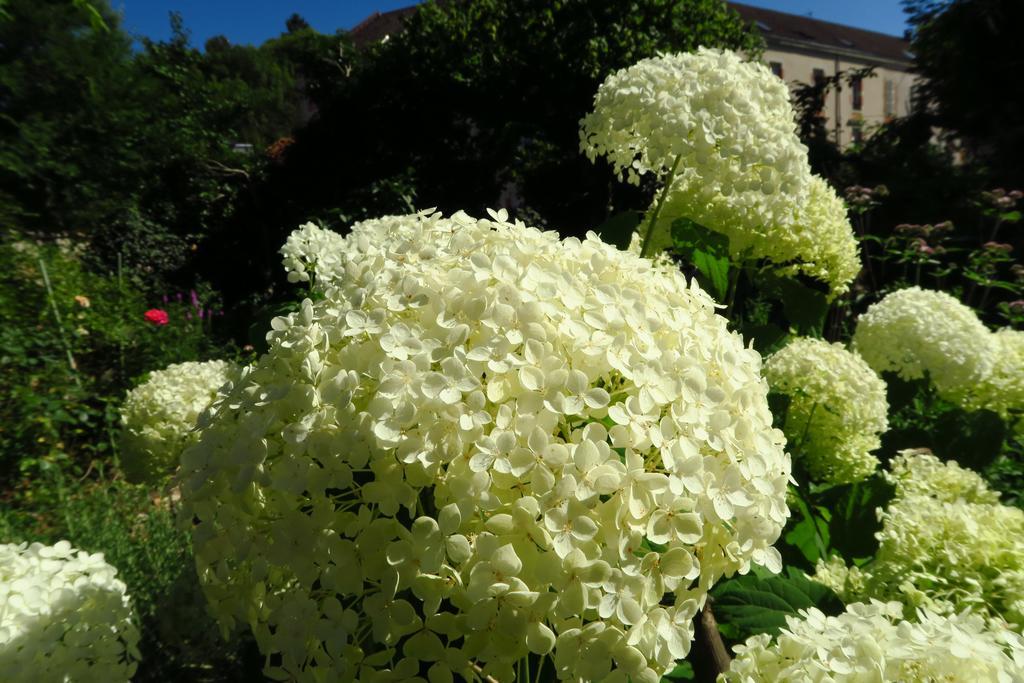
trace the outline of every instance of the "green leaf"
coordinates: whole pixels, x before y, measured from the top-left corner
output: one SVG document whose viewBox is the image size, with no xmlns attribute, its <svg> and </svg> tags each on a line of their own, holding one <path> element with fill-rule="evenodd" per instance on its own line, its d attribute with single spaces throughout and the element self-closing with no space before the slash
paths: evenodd
<svg viewBox="0 0 1024 683">
<path fill-rule="evenodd" d="M 745 340 L 752 342 L 756 350 L 763 355 L 769 355 L 784 346 L 788 337 L 788 332 L 777 325 L 770 323 L 761 324 L 744 325 L 741 331 Z"/>
<path fill-rule="evenodd" d="M 801 565 L 809 569 L 814 567 L 818 560 L 826 556 L 830 542 L 829 522 L 822 509 L 810 507 L 801 496 L 791 494 L 794 504 L 795 511 L 800 513 L 799 518 L 795 515 L 791 518 L 783 537 L 784 545 L 779 548 L 785 563 Z"/>
<path fill-rule="evenodd" d="M 765 294 L 781 302 L 784 316 L 800 335 L 820 336 L 824 327 L 829 304 L 826 294 L 810 287 L 793 278 L 779 277 L 771 273 L 762 273 L 758 279 Z"/>
<path fill-rule="evenodd" d="M 828 526 L 830 548 L 838 551 L 848 562 L 873 556 L 877 550 L 878 544 L 875 534 L 881 527 L 876 512 L 877 508 L 887 506 L 894 496 L 895 487 L 884 479 L 879 473 L 860 482 L 831 487 L 817 495 L 818 502 L 830 511 Z"/>
<path fill-rule="evenodd" d="M 682 661 L 670 672 L 663 677 L 661 681 L 693 680 L 695 677 L 693 669 L 690 663 L 686 661 Z"/>
<path fill-rule="evenodd" d="M 797 614 L 798 610 L 816 607 L 828 615 L 838 615 L 844 608 L 842 601 L 827 587 L 811 580 L 805 573 L 790 566 L 784 574 L 765 578 L 750 574 L 729 579 L 719 583 L 711 592 L 714 613 L 724 636 L 732 640 L 741 640 L 760 633 L 775 634 L 786 625 L 785 616 Z"/>
<path fill-rule="evenodd" d="M 729 255 L 729 241 L 727 236 L 710 230 L 687 218 L 679 218 L 672 222 L 671 235 L 675 251 L 691 263 L 698 270 L 700 283 L 719 301 L 724 301 L 728 291 L 730 262 Z"/>
<path fill-rule="evenodd" d="M 633 234 L 640 223 L 643 214 L 635 211 L 624 211 L 614 215 L 598 227 L 595 231 L 604 242 L 611 244 L 622 250 L 628 248 Z"/>
</svg>

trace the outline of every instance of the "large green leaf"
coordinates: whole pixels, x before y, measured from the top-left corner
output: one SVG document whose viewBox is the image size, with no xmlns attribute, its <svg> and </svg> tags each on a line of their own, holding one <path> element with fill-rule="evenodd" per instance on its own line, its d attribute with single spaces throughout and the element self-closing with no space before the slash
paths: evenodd
<svg viewBox="0 0 1024 683">
<path fill-rule="evenodd" d="M 641 220 L 642 214 L 635 211 L 624 211 L 614 215 L 598 227 L 595 231 L 604 242 L 611 244 L 624 251 L 629 246 L 632 236 Z"/>
<path fill-rule="evenodd" d="M 779 301 L 782 306 L 783 314 L 792 327 L 801 335 L 812 336 L 820 336 L 824 326 L 829 307 L 829 303 L 825 292 L 813 288 L 794 278 L 777 276 L 772 273 L 763 273 L 758 276 L 758 284 L 766 295 Z"/>
<path fill-rule="evenodd" d="M 727 236 L 710 230 L 687 218 L 680 218 L 673 221 L 671 232 L 674 250 L 693 265 L 698 270 L 700 284 L 711 293 L 719 303 L 724 301 L 728 292 L 730 263 L 729 256 L 729 241 Z"/>
<path fill-rule="evenodd" d="M 838 551 L 848 562 L 873 556 L 877 550 L 878 544 L 875 534 L 881 527 L 876 512 L 878 508 L 887 506 L 894 496 L 894 486 L 877 474 L 860 482 L 832 487 L 816 496 L 817 502 L 829 510 L 828 532 L 830 549 Z"/>
<path fill-rule="evenodd" d="M 828 615 L 840 614 L 844 608 L 842 601 L 827 587 L 811 580 L 804 572 L 790 566 L 785 573 L 775 576 L 759 576 L 753 573 L 732 578 L 719 583 L 711 592 L 714 613 L 722 634 L 730 640 L 741 640 L 760 633 L 776 634 L 785 625 L 785 616 L 797 614 L 798 610 L 816 607 Z"/>
<path fill-rule="evenodd" d="M 791 493 L 794 504 L 794 513 L 786 527 L 779 549 L 785 563 L 812 569 L 819 559 L 827 556 L 830 540 L 828 511 L 821 508 L 809 506 L 801 496 Z"/>
<path fill-rule="evenodd" d="M 695 677 L 693 667 L 689 662 L 684 660 L 678 663 L 676 667 L 662 678 L 662 682 L 671 682 L 683 680 L 693 680 Z"/>
</svg>

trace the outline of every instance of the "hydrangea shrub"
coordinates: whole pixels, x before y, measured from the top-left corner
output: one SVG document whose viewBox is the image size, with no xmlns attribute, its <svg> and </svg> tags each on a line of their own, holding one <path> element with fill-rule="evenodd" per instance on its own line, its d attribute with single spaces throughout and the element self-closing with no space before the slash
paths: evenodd
<svg viewBox="0 0 1024 683">
<path fill-rule="evenodd" d="M 992 371 L 997 353 L 993 336 L 972 310 L 945 292 L 922 289 L 916 286 L 892 292 L 871 306 L 859 317 L 853 340 L 853 347 L 877 373 L 892 372 L 907 380 L 929 377 L 939 395 L 958 402 Z"/>
<path fill-rule="evenodd" d="M 841 484 L 862 480 L 877 469 L 878 459 L 870 453 L 880 447 L 880 435 L 888 429 L 886 386 L 863 359 L 840 344 L 809 338 L 796 338 L 765 361 L 765 376 L 772 390 L 789 396 L 789 404 L 783 429 L 791 446 L 802 458 L 811 477 L 820 482 Z"/>
<path fill-rule="evenodd" d="M 116 578 L 117 570 L 104 561 L 104 556 L 75 550 L 66 540 L 51 546 L 39 544 L 0 544 L 0 678 L 10 683 L 36 683 L 40 681 L 62 681 L 66 683 L 116 683 L 129 681 L 135 672 L 140 655 L 137 647 L 139 638 L 125 584 Z"/>
<path fill-rule="evenodd" d="M 735 52 L 703 48 L 692 53 L 659 55 L 614 73 L 603 82 L 595 96 L 593 110 L 581 120 L 581 150 L 592 160 L 604 155 L 620 177 L 636 185 L 643 174 L 652 173 L 668 184 L 664 205 L 656 216 L 660 234 L 669 234 L 673 220 L 687 218 L 728 237 L 732 260 L 767 259 L 787 273 L 801 272 L 828 284 L 832 296 L 845 292 L 860 268 L 857 246 L 843 203 L 827 182 L 811 173 L 805 146 L 799 140 L 788 87 L 763 64 L 745 61 Z"/>
<path fill-rule="evenodd" d="M 1019 630 L 1024 624 L 1024 510 L 1003 505 L 978 475 L 953 463 L 943 463 L 925 450 L 902 451 L 894 460 L 890 480 L 896 484 L 897 497 L 885 508 L 877 511 L 883 528 L 876 534 L 880 546 L 873 560 L 863 567 L 848 567 L 838 558 L 819 564 L 815 577 L 847 600 L 870 598 L 900 600 L 912 612 L 915 606 L 950 615 L 968 608 L 996 622 L 1009 623 Z"/>
<path fill-rule="evenodd" d="M 121 410 L 123 430 L 120 442 L 122 467 L 128 479 L 134 482 L 157 482 L 173 473 L 177 467 L 181 452 L 197 438 L 195 430 L 199 416 L 212 402 L 220 388 L 237 376 L 238 370 L 234 364 L 224 361 L 175 363 L 162 370 L 152 372 L 147 381 L 129 391 Z"/>
<path fill-rule="evenodd" d="M 548 653 L 563 680 L 656 681 L 690 651 L 693 619 L 715 581 L 759 563 L 778 571 L 781 558 L 772 546 L 788 516 L 785 497 L 791 467 L 781 431 L 772 428 L 760 357 L 729 329 L 708 296 L 673 267 L 609 247 L 594 236 L 563 240 L 491 212 L 491 220 L 426 213 L 362 222 L 340 241 L 308 225 L 284 247 L 285 265 L 293 273 L 315 273 L 320 300 L 273 322 L 269 350 L 219 402 L 198 443 L 184 453 L 181 480 L 185 518 L 193 527 L 197 566 L 212 609 L 226 628 L 247 622 L 268 660 L 268 675 L 299 680 L 449 680 L 481 674 L 511 681 L 517 659 Z M 329 251 L 302 249 L 313 242 L 332 245 Z"/>
<path fill-rule="evenodd" d="M 735 648 L 736 655 L 728 672 L 719 676 L 719 683 L 774 683 L 778 681 L 831 681 L 837 683 L 877 681 L 972 683 L 1007 683 L 1024 679 L 1024 641 L 1019 634 L 997 625 L 987 624 L 981 616 L 967 612 L 943 616 L 921 609 L 913 621 L 904 621 L 902 604 L 873 601 L 848 605 L 844 613 L 832 618 L 815 609 L 801 610 L 798 617 L 787 616 L 787 627 L 774 638 L 766 634 L 754 636 Z"/>
</svg>

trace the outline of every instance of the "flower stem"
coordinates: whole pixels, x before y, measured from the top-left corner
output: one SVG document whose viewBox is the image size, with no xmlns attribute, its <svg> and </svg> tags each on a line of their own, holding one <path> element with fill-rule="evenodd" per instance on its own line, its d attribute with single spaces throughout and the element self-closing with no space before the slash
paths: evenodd
<svg viewBox="0 0 1024 683">
<path fill-rule="evenodd" d="M 641 257 L 647 256 L 650 250 L 651 240 L 656 222 L 666 200 L 677 170 L 683 156 L 679 154 L 676 158 L 665 180 L 665 182 L 656 202 L 654 210 L 650 217 L 647 229 L 642 242 L 641 251 Z"/>
</svg>

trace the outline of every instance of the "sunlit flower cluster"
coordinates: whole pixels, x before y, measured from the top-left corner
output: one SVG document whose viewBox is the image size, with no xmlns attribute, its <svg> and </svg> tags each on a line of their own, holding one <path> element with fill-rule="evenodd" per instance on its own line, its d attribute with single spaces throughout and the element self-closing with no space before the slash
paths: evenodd
<svg viewBox="0 0 1024 683">
<path fill-rule="evenodd" d="M 854 348 L 876 372 L 896 372 L 901 378 L 910 380 L 929 377 L 939 395 L 957 401 L 988 375 L 994 366 L 996 351 L 993 336 L 972 310 L 947 293 L 911 287 L 890 293 L 860 316 L 853 339 Z"/>
<path fill-rule="evenodd" d="M 9 683 L 35 683 L 41 681 L 62 681 L 66 683 L 108 683 L 127 682 L 133 676 L 140 656 L 137 647 L 139 637 L 124 583 L 116 578 L 117 570 L 105 562 L 103 556 L 75 550 L 66 540 L 50 546 L 37 543 L 0 545 L 0 678 Z"/>
<path fill-rule="evenodd" d="M 692 53 L 666 54 L 644 60 L 608 76 L 595 95 L 593 110 L 581 120 L 581 148 L 592 161 L 604 155 L 620 176 L 637 185 L 641 173 L 667 174 L 677 163 L 677 192 L 693 194 L 695 206 L 718 202 L 731 207 L 735 217 L 754 213 L 759 224 L 791 219 L 791 196 L 805 196 L 810 175 L 806 149 L 799 141 L 788 89 L 764 64 L 745 61 L 735 52 L 701 48 Z"/>
<path fill-rule="evenodd" d="M 237 367 L 226 361 L 175 363 L 162 370 L 151 372 L 148 380 L 129 391 L 121 410 L 123 430 L 120 442 L 122 467 L 130 480 L 137 482 L 154 482 L 173 473 L 177 469 L 180 453 L 198 437 L 195 431 L 197 418 L 212 402 L 220 388 L 238 375 Z"/>
<path fill-rule="evenodd" d="M 792 226 L 782 229 L 769 225 L 763 230 L 740 231 L 727 221 L 719 230 L 730 236 L 730 244 L 736 242 L 733 252 L 740 253 L 749 250 L 750 257 L 767 259 L 783 266 L 780 270 L 781 274 L 800 273 L 828 284 L 832 297 L 846 292 L 860 271 L 861 264 L 857 241 L 848 217 L 846 207 L 833 188 L 821 176 L 813 175 L 810 181 L 807 201 L 798 209 Z"/>
<path fill-rule="evenodd" d="M 870 453 L 880 446 L 880 436 L 888 427 L 886 385 L 863 360 L 840 344 L 812 338 L 796 338 L 765 361 L 765 376 L 772 391 L 787 395 L 789 403 L 783 428 L 792 452 L 801 458 L 811 477 L 816 481 L 831 483 L 851 483 L 865 478 L 876 469 L 879 460 Z"/>
<path fill-rule="evenodd" d="M 325 284 L 321 300 L 273 322 L 269 350 L 213 409 L 200 441 L 182 455 L 183 520 L 193 526 L 197 566 L 212 608 L 227 629 L 247 621 L 268 661 L 268 675 L 299 680 L 444 680 L 481 675 L 512 681 L 515 662 L 530 653 L 549 654 L 562 680 L 656 681 L 690 650 L 693 618 L 716 580 L 759 563 L 778 571 L 781 558 L 772 546 L 789 514 L 784 501 L 791 468 L 781 432 L 772 428 L 760 358 L 717 314 L 709 297 L 675 269 L 608 246 L 591 234 L 582 242 L 508 222 L 504 212 L 491 212 L 492 220 L 424 213 L 357 224 L 330 258 L 339 277 Z"/>
<path fill-rule="evenodd" d="M 995 349 L 995 357 L 992 370 L 967 392 L 966 403 L 967 407 L 978 409 L 982 408 L 992 410 L 998 413 L 1005 419 L 1019 421 L 1024 411 L 1024 331 L 1004 328 L 992 333 Z M 1022 423 L 1018 422 L 1018 429 Z"/>
<path fill-rule="evenodd" d="M 1024 623 L 1024 510 L 1003 505 L 976 475 L 953 464 L 942 464 L 926 451 L 905 451 L 895 458 L 891 478 L 897 485 L 897 495 L 887 508 L 877 511 L 883 528 L 876 534 L 880 546 L 873 560 L 862 568 L 844 568 L 840 559 L 820 564 L 815 579 L 836 591 L 845 600 L 869 598 L 898 600 L 908 606 L 908 615 L 917 606 L 948 615 L 968 608 L 995 621 L 1007 622 L 1019 629 Z"/>
<path fill-rule="evenodd" d="M 943 462 L 928 449 L 908 449 L 899 452 L 891 461 L 885 478 L 895 485 L 895 494 L 897 498 L 922 495 L 946 502 L 953 502 L 960 500 L 971 503 L 999 503 L 999 494 L 991 489 L 980 475 L 951 461 Z"/>
<path fill-rule="evenodd" d="M 323 229 L 312 223 L 307 223 L 291 233 L 280 251 L 289 282 L 311 282 L 315 285 L 335 278 L 341 275 L 337 270 L 342 262 L 339 255 L 344 252 L 346 245 L 344 238 L 336 232 Z"/>
<path fill-rule="evenodd" d="M 902 604 L 872 601 L 849 605 L 844 613 L 837 616 L 827 616 L 815 608 L 800 611 L 799 617 L 787 616 L 787 626 L 774 639 L 766 634 L 754 636 L 735 648 L 737 654 L 729 671 L 718 678 L 721 683 L 744 683 L 790 681 L 830 681 L 836 683 L 875 681 L 974 683 L 1009 683 L 1024 679 L 1024 639 L 1017 633 L 986 622 L 982 617 L 966 612 L 944 616 L 920 609 L 914 621 L 904 621 Z"/>
<path fill-rule="evenodd" d="M 641 61 L 608 77 L 596 93 L 593 111 L 581 120 L 581 148 L 592 161 L 604 155 L 620 176 L 635 184 L 648 171 L 671 183 L 656 234 L 668 234 L 675 219 L 686 218 L 728 236 L 733 260 L 766 259 L 792 272 L 801 272 L 827 283 L 833 295 L 844 292 L 860 269 L 857 247 L 843 202 L 824 180 L 811 174 L 806 147 L 799 141 L 788 89 L 764 64 L 747 62 L 734 52 L 702 48 L 693 53 L 663 55 Z"/>
</svg>

